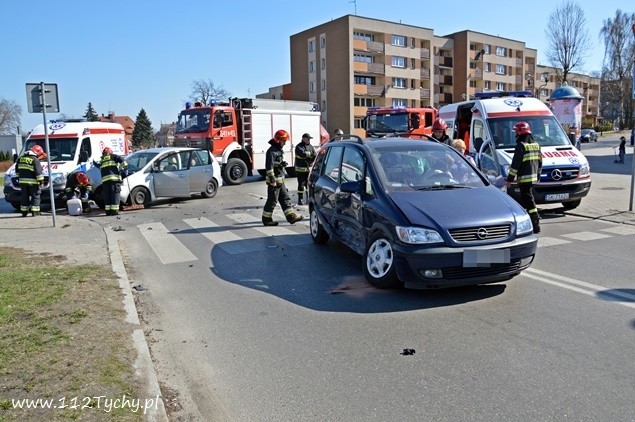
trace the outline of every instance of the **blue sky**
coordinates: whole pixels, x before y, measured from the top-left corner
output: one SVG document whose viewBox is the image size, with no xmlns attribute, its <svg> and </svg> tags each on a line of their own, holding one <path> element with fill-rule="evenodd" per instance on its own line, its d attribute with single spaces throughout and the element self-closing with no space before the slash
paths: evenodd
<svg viewBox="0 0 635 422">
<path fill-rule="evenodd" d="M 0 97 L 15 101 L 23 107 L 22 128 L 27 132 L 42 121 L 42 115 L 27 113 L 25 83 L 58 83 L 60 112 L 70 117 L 82 117 L 90 101 L 98 114 L 112 112 L 134 118 L 143 107 L 155 127 L 173 121 L 191 92 L 191 84 L 196 79 L 209 79 L 228 90 L 233 96 L 252 97 L 275 86 L 290 82 L 289 37 L 306 29 L 357 11 L 359 16 L 430 28 L 439 36 L 467 29 L 525 42 L 527 47 L 538 49 L 539 64 L 547 64 L 544 54 L 547 49 L 544 31 L 550 14 L 561 1 L 543 0 L 521 3 L 509 1 L 427 1 L 394 3 L 376 0 L 325 0 L 310 2 L 299 0 L 249 0 L 242 2 L 142 0 L 134 1 L 109 0 L 102 2 L 67 0 L 53 2 L 40 0 L 2 1 L 0 5 L 2 70 L 0 74 Z M 617 9 L 630 14 L 635 11 L 633 0 L 578 0 L 585 14 L 590 39 L 593 46 L 582 72 L 600 70 L 604 49 L 598 36 L 604 20 L 614 17 Z M 55 118 L 59 114 L 47 114 L 47 119 Z"/>
</svg>

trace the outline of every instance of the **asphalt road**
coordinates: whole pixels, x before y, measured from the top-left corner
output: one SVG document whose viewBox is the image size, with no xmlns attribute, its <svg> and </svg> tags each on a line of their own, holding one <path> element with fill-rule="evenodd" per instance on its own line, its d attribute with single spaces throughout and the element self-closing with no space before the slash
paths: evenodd
<svg viewBox="0 0 635 422">
<path fill-rule="evenodd" d="M 337 243 L 319 247 L 311 242 L 307 225 L 283 223 L 269 232 L 259 222 L 265 191 L 264 184 L 256 179 L 243 185 L 222 187 L 216 198 L 161 203 L 153 208 L 125 213 L 117 222 L 123 230 L 117 232 L 131 282 L 148 289 L 138 294 L 138 306 L 164 391 L 173 391 L 181 409 L 176 415 L 184 420 L 254 421 L 541 420 L 591 420 L 634 421 L 635 367 L 632 348 L 635 329 L 634 227 L 565 215 L 555 209 L 544 212 L 538 257 L 530 269 L 507 283 L 439 291 L 378 291 L 363 280 L 360 258 Z"/>
</svg>

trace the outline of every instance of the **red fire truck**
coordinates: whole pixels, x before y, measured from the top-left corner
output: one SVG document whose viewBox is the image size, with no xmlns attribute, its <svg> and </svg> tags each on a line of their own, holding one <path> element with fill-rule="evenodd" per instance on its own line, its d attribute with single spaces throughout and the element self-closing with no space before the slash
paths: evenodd
<svg viewBox="0 0 635 422">
<path fill-rule="evenodd" d="M 437 110 L 432 107 L 413 108 L 403 107 L 387 107 L 383 108 L 373 107 L 369 107 L 364 120 L 364 127 L 367 137 L 380 137 L 397 135 L 421 139 L 422 135 L 431 135 L 433 122 L 437 115 Z"/>
</svg>

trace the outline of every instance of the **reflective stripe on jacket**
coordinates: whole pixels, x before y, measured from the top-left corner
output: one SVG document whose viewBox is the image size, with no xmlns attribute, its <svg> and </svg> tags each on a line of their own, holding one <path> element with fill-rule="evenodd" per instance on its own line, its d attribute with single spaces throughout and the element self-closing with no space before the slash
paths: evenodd
<svg viewBox="0 0 635 422">
<path fill-rule="evenodd" d="M 107 154 L 102 156 L 101 160 L 100 167 L 102 182 L 113 182 L 120 183 L 122 180 L 118 164 L 123 164 L 124 160 L 120 156 L 113 154 Z"/>
<path fill-rule="evenodd" d="M 511 182 L 515 180 L 520 184 L 533 184 L 539 181 L 542 165 L 541 149 L 539 144 L 530 138 L 528 142 L 517 142 L 516 148 L 514 153 L 507 180 Z"/>
<path fill-rule="evenodd" d="M 18 177 L 20 185 L 39 185 L 43 182 L 44 178 L 40 161 L 36 156 L 27 152 L 19 158 L 16 164 Z"/>
<path fill-rule="evenodd" d="M 311 165 L 316 155 L 314 147 L 312 145 L 302 142 L 295 147 L 295 171 L 301 173 L 308 172 Z"/>
</svg>

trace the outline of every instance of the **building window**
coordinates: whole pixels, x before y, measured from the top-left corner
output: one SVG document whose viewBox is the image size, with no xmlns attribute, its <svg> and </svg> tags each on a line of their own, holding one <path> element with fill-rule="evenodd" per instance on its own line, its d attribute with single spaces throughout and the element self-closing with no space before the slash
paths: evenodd
<svg viewBox="0 0 635 422">
<path fill-rule="evenodd" d="M 322 107 L 321 111 L 326 111 L 326 102 L 324 99 L 322 102 Z"/>
<path fill-rule="evenodd" d="M 496 50 L 496 55 L 499 56 L 506 57 L 507 53 L 507 49 L 503 47 L 498 47 L 497 45 Z"/>
<path fill-rule="evenodd" d="M 375 77 L 363 76 L 354 76 L 354 84 L 367 85 L 375 85 Z"/>
<path fill-rule="evenodd" d="M 353 60 L 357 62 L 373 63 L 374 61 L 373 57 L 369 55 L 361 54 L 354 54 Z"/>
<path fill-rule="evenodd" d="M 405 68 L 406 66 L 406 57 L 394 56 L 392 58 L 392 66 L 394 67 Z"/>
<path fill-rule="evenodd" d="M 308 43 L 308 51 L 311 52 L 315 51 L 315 45 L 313 40 L 310 40 Z"/>
<path fill-rule="evenodd" d="M 415 69 L 416 67 L 416 60 L 413 58 L 411 58 L 411 69 Z"/>
<path fill-rule="evenodd" d="M 314 82 L 310 82 L 310 84 L 309 89 L 311 93 L 314 93 L 315 91 L 315 87 Z"/>
<path fill-rule="evenodd" d="M 321 61 L 321 68 L 323 71 L 326 67 L 326 62 L 324 58 L 322 58 Z"/>
<path fill-rule="evenodd" d="M 506 91 L 506 84 L 501 82 L 497 82 L 496 85 L 496 90 L 499 91 Z"/>
<path fill-rule="evenodd" d="M 315 62 L 311 61 L 309 63 L 309 73 L 313 73 L 315 72 L 315 68 L 314 63 Z"/>
<path fill-rule="evenodd" d="M 359 118 L 355 118 L 354 121 L 354 127 L 355 129 L 359 129 L 363 128 L 363 119 Z"/>
<path fill-rule="evenodd" d="M 487 44 L 484 45 L 485 54 L 490 54 L 491 52 L 491 45 Z"/>
<path fill-rule="evenodd" d="M 484 81 L 484 89 L 487 90 L 491 90 L 491 81 Z"/>
<path fill-rule="evenodd" d="M 321 48 L 325 48 L 326 44 L 326 40 L 324 36 L 320 37 L 320 44 Z"/>
<path fill-rule="evenodd" d="M 392 40 L 391 44 L 395 46 L 399 46 L 404 47 L 406 46 L 406 37 L 402 36 L 394 35 L 392 35 Z"/>
<path fill-rule="evenodd" d="M 505 75 L 506 73 L 506 66 L 500 64 L 496 64 L 495 73 L 501 75 Z"/>
<path fill-rule="evenodd" d="M 403 99 L 395 98 L 392 101 L 392 107 L 407 107 L 407 99 Z"/>
<path fill-rule="evenodd" d="M 413 37 L 411 37 L 411 41 L 410 46 L 411 48 L 415 48 L 415 38 Z"/>
<path fill-rule="evenodd" d="M 487 72 L 491 72 L 491 63 L 489 63 L 485 62 L 484 65 L 484 71 Z"/>
<path fill-rule="evenodd" d="M 355 97 L 354 100 L 354 106 L 367 107 L 375 107 L 376 105 L 375 99 L 371 98 L 359 97 Z"/>
<path fill-rule="evenodd" d="M 372 34 L 365 33 L 354 31 L 353 36 L 354 39 L 372 42 L 373 40 L 374 42 L 374 35 Z"/>
<path fill-rule="evenodd" d="M 470 69 L 476 69 L 477 65 L 476 67 L 476 62 L 471 61 L 469 65 Z"/>
<path fill-rule="evenodd" d="M 323 79 L 321 81 L 321 90 L 324 91 L 326 90 L 326 81 L 327 80 Z"/>
<path fill-rule="evenodd" d="M 397 78 L 393 77 L 392 80 L 392 86 L 395 88 L 406 88 L 406 79 L 404 78 Z"/>
<path fill-rule="evenodd" d="M 476 81 L 474 80 L 470 80 L 469 82 L 469 86 L 472 88 L 476 88 Z"/>
</svg>

